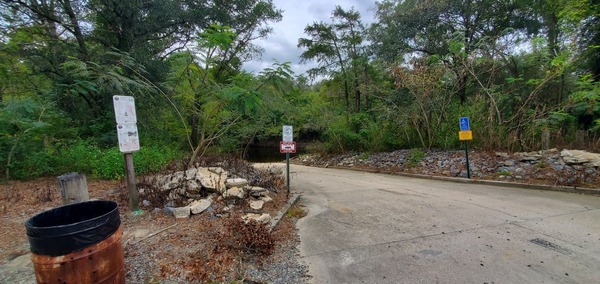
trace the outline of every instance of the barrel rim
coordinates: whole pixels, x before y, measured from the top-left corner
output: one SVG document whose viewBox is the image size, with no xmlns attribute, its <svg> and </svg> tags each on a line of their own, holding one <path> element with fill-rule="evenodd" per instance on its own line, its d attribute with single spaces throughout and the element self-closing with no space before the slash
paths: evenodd
<svg viewBox="0 0 600 284">
<path fill-rule="evenodd" d="M 39 213 L 35 215 L 28 219 L 25 223 L 26 228 L 30 228 L 38 230 L 50 229 L 60 227 L 67 227 L 79 225 L 88 222 L 92 221 L 96 221 L 104 217 L 107 217 L 116 211 L 118 211 L 118 205 L 116 202 L 108 200 L 92 200 L 94 201 L 89 201 L 70 204 L 57 207 Z M 115 206 L 107 212 L 101 215 L 88 219 L 77 222 L 62 225 L 48 226 L 36 226 L 32 225 L 34 219 L 38 218 L 42 215 L 48 214 L 51 212 L 62 210 L 65 208 L 83 206 L 89 204 L 94 203 L 103 203 L 113 205 Z"/>
</svg>

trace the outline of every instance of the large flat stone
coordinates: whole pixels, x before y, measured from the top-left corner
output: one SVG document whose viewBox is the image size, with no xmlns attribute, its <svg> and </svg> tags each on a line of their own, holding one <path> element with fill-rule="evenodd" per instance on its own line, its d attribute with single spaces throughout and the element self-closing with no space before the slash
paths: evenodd
<svg viewBox="0 0 600 284">
<path fill-rule="evenodd" d="M 270 222 L 271 218 L 271 216 L 270 215 L 266 213 L 262 214 L 249 213 L 242 217 L 243 220 L 247 223 L 251 220 L 253 220 L 259 223 L 266 223 Z"/>
<path fill-rule="evenodd" d="M 223 197 L 227 198 L 228 197 L 236 197 L 240 199 L 243 199 L 245 196 L 245 192 L 242 188 L 236 187 L 235 187 L 228 189 L 223 195 Z"/>
<path fill-rule="evenodd" d="M 190 214 L 190 207 L 188 206 L 184 206 L 186 207 L 176 207 L 171 209 L 171 211 L 173 215 L 176 219 L 183 218 L 189 218 Z"/>
<path fill-rule="evenodd" d="M 258 210 L 262 209 L 263 206 L 265 202 L 261 200 L 252 200 L 248 202 L 250 203 L 249 204 L 252 209 Z"/>
<path fill-rule="evenodd" d="M 232 179 L 227 179 L 226 184 L 227 188 L 240 187 L 240 188 L 248 185 L 248 181 L 246 179 L 240 178 L 230 178 Z"/>
<path fill-rule="evenodd" d="M 225 183 L 227 179 L 227 172 L 220 168 L 199 168 L 196 175 L 196 180 L 198 180 L 205 188 L 213 190 L 218 192 L 222 194 L 226 189 Z"/>
<path fill-rule="evenodd" d="M 564 150 L 561 152 L 561 156 L 566 163 L 571 164 L 585 164 L 587 163 L 595 167 L 600 167 L 600 154 L 592 153 L 584 151 L 578 150 Z"/>
<path fill-rule="evenodd" d="M 206 199 L 198 200 L 192 202 L 189 206 L 192 215 L 193 214 L 199 214 L 206 210 L 207 209 L 212 205 L 212 200 L 209 198 Z"/>
</svg>

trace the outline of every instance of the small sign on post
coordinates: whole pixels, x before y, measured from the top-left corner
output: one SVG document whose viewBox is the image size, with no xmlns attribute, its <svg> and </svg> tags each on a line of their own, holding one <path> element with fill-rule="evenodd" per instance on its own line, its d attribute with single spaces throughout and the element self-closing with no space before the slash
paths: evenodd
<svg viewBox="0 0 600 284">
<path fill-rule="evenodd" d="M 285 142 L 293 142 L 293 126 L 289 125 L 285 125 L 283 126 L 282 137 L 282 141 Z"/>
<path fill-rule="evenodd" d="M 459 126 L 461 131 L 466 131 L 470 130 L 470 125 L 469 118 L 467 117 L 460 117 L 459 120 Z"/>
<path fill-rule="evenodd" d="M 471 176 L 470 171 L 470 165 L 468 153 L 468 147 L 469 141 L 473 140 L 472 132 L 470 128 L 470 122 L 468 117 L 460 117 L 459 120 L 459 129 L 460 127 L 459 135 L 459 139 L 460 141 L 464 141 L 466 158 L 467 177 L 470 179 Z"/>
<path fill-rule="evenodd" d="M 290 172 L 289 157 L 290 153 L 296 153 L 296 144 L 293 140 L 293 126 L 289 125 L 283 125 L 282 134 L 282 140 L 280 143 L 280 152 L 286 154 L 286 174 L 287 194 L 289 197 L 290 189 Z"/>
<path fill-rule="evenodd" d="M 122 153 L 130 153 L 135 152 L 140 150 L 139 140 L 137 126 L 136 124 L 117 124 L 117 133 L 118 137 L 119 149 Z"/>
<path fill-rule="evenodd" d="M 468 131 L 459 131 L 459 140 L 462 141 L 472 140 L 472 131 L 470 130 L 466 130 Z"/>
<path fill-rule="evenodd" d="M 119 150 L 123 153 L 126 166 L 127 184 L 129 193 L 130 209 L 135 212 L 139 212 L 139 199 L 135 179 L 135 174 L 132 153 L 140 150 L 138 131 L 136 126 L 137 120 L 135 108 L 135 101 L 133 97 L 129 96 L 113 96 L 113 102 L 117 127 L 117 131 L 119 146 Z"/>
<path fill-rule="evenodd" d="M 296 143 L 294 142 L 285 142 L 281 141 L 280 144 L 280 153 L 296 153 Z"/>
</svg>

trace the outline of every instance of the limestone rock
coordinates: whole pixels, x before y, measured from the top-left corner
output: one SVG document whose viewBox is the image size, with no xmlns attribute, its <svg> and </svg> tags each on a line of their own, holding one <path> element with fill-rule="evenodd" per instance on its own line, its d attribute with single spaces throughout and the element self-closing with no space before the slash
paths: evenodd
<svg viewBox="0 0 600 284">
<path fill-rule="evenodd" d="M 198 200 L 192 202 L 189 206 L 190 209 L 192 214 L 199 214 L 201 213 L 210 207 L 212 203 L 212 200 L 209 198 L 206 199 Z"/>
<path fill-rule="evenodd" d="M 186 171 L 181 171 L 177 172 L 167 175 L 156 177 L 153 183 L 162 191 L 169 191 L 184 188 L 187 190 L 199 190 L 201 185 L 197 182 L 195 180 L 198 169 L 193 168 Z"/>
<path fill-rule="evenodd" d="M 176 219 L 183 218 L 189 218 L 190 214 L 190 207 L 188 206 L 184 206 L 186 207 L 180 207 L 172 208 L 171 211 L 173 215 Z"/>
<path fill-rule="evenodd" d="M 264 201 L 266 204 L 266 202 L 270 202 L 274 200 L 269 196 L 267 195 L 264 196 L 260 197 L 260 200 Z"/>
<path fill-rule="evenodd" d="M 185 173 L 185 175 L 186 179 L 191 180 L 192 180 L 196 177 L 198 170 L 198 168 L 189 168 Z"/>
<path fill-rule="evenodd" d="M 539 161 L 542 157 L 540 153 L 538 152 L 518 152 L 520 153 L 515 153 L 515 156 L 517 156 L 520 162 L 532 162 Z"/>
<path fill-rule="evenodd" d="M 494 154 L 498 157 L 506 158 L 510 158 L 509 157 L 508 153 L 504 152 L 497 152 Z"/>
<path fill-rule="evenodd" d="M 253 186 L 249 186 L 245 188 L 249 194 L 251 196 L 259 198 L 259 197 L 267 195 L 268 191 L 267 189 L 261 187 Z"/>
<path fill-rule="evenodd" d="M 592 153 L 584 151 L 578 150 L 564 150 L 561 152 L 561 156 L 566 163 L 571 164 L 588 164 L 594 167 L 600 167 L 600 154 Z"/>
<path fill-rule="evenodd" d="M 227 176 L 227 172 L 220 168 L 198 168 L 196 176 L 196 180 L 199 181 L 202 186 L 208 189 L 213 190 L 222 194 L 226 190 L 225 183 Z"/>
<path fill-rule="evenodd" d="M 209 167 L 208 170 L 216 174 L 222 175 L 223 174 L 227 175 L 227 170 L 226 172 L 223 168 L 219 167 Z"/>
<path fill-rule="evenodd" d="M 230 178 L 232 179 L 227 179 L 226 184 L 227 188 L 231 188 L 238 187 L 240 188 L 248 185 L 248 181 L 246 179 L 240 178 Z"/>
<path fill-rule="evenodd" d="M 166 191 L 174 189 L 180 186 L 181 182 L 184 180 L 183 173 L 184 172 L 177 172 L 172 174 L 163 176 L 157 178 L 156 182 L 155 182 L 162 191 Z"/>
<path fill-rule="evenodd" d="M 245 197 L 245 191 L 242 189 L 238 187 L 234 187 L 229 189 L 223 194 L 223 197 L 227 198 L 228 197 L 236 197 L 242 199 Z"/>
<path fill-rule="evenodd" d="M 264 214 L 260 214 L 250 213 L 242 217 L 243 220 L 247 223 L 250 221 L 248 220 L 252 220 L 256 221 L 260 223 L 266 223 L 270 222 L 271 218 L 271 216 L 270 215 L 265 213 Z"/>
<path fill-rule="evenodd" d="M 249 203 L 250 207 L 255 210 L 261 210 L 265 202 L 262 200 L 250 200 Z"/>
</svg>

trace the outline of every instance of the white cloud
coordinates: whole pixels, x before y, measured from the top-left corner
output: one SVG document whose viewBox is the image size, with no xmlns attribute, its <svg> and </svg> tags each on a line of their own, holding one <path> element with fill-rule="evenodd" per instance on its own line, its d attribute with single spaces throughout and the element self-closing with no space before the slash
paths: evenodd
<svg viewBox="0 0 600 284">
<path fill-rule="evenodd" d="M 352 7 L 361 14 L 363 24 L 368 24 L 374 22 L 375 1 L 353 0 L 333 0 L 329 1 L 317 0 L 306 0 L 302 1 L 292 0 L 274 0 L 274 5 L 278 8 L 283 10 L 283 17 L 281 22 L 269 24 L 273 29 L 273 33 L 266 38 L 254 42 L 265 50 L 261 60 L 255 60 L 245 63 L 242 67 L 247 71 L 257 74 L 263 69 L 272 65 L 276 60 L 280 62 L 290 62 L 295 75 L 299 75 L 316 66 L 315 62 L 308 62 L 305 64 L 299 64 L 299 56 L 303 53 L 301 49 L 297 48 L 298 38 L 305 37 L 304 28 L 309 24 L 321 21 L 326 22 L 330 22 L 331 13 L 337 4 L 348 11 Z"/>
</svg>

